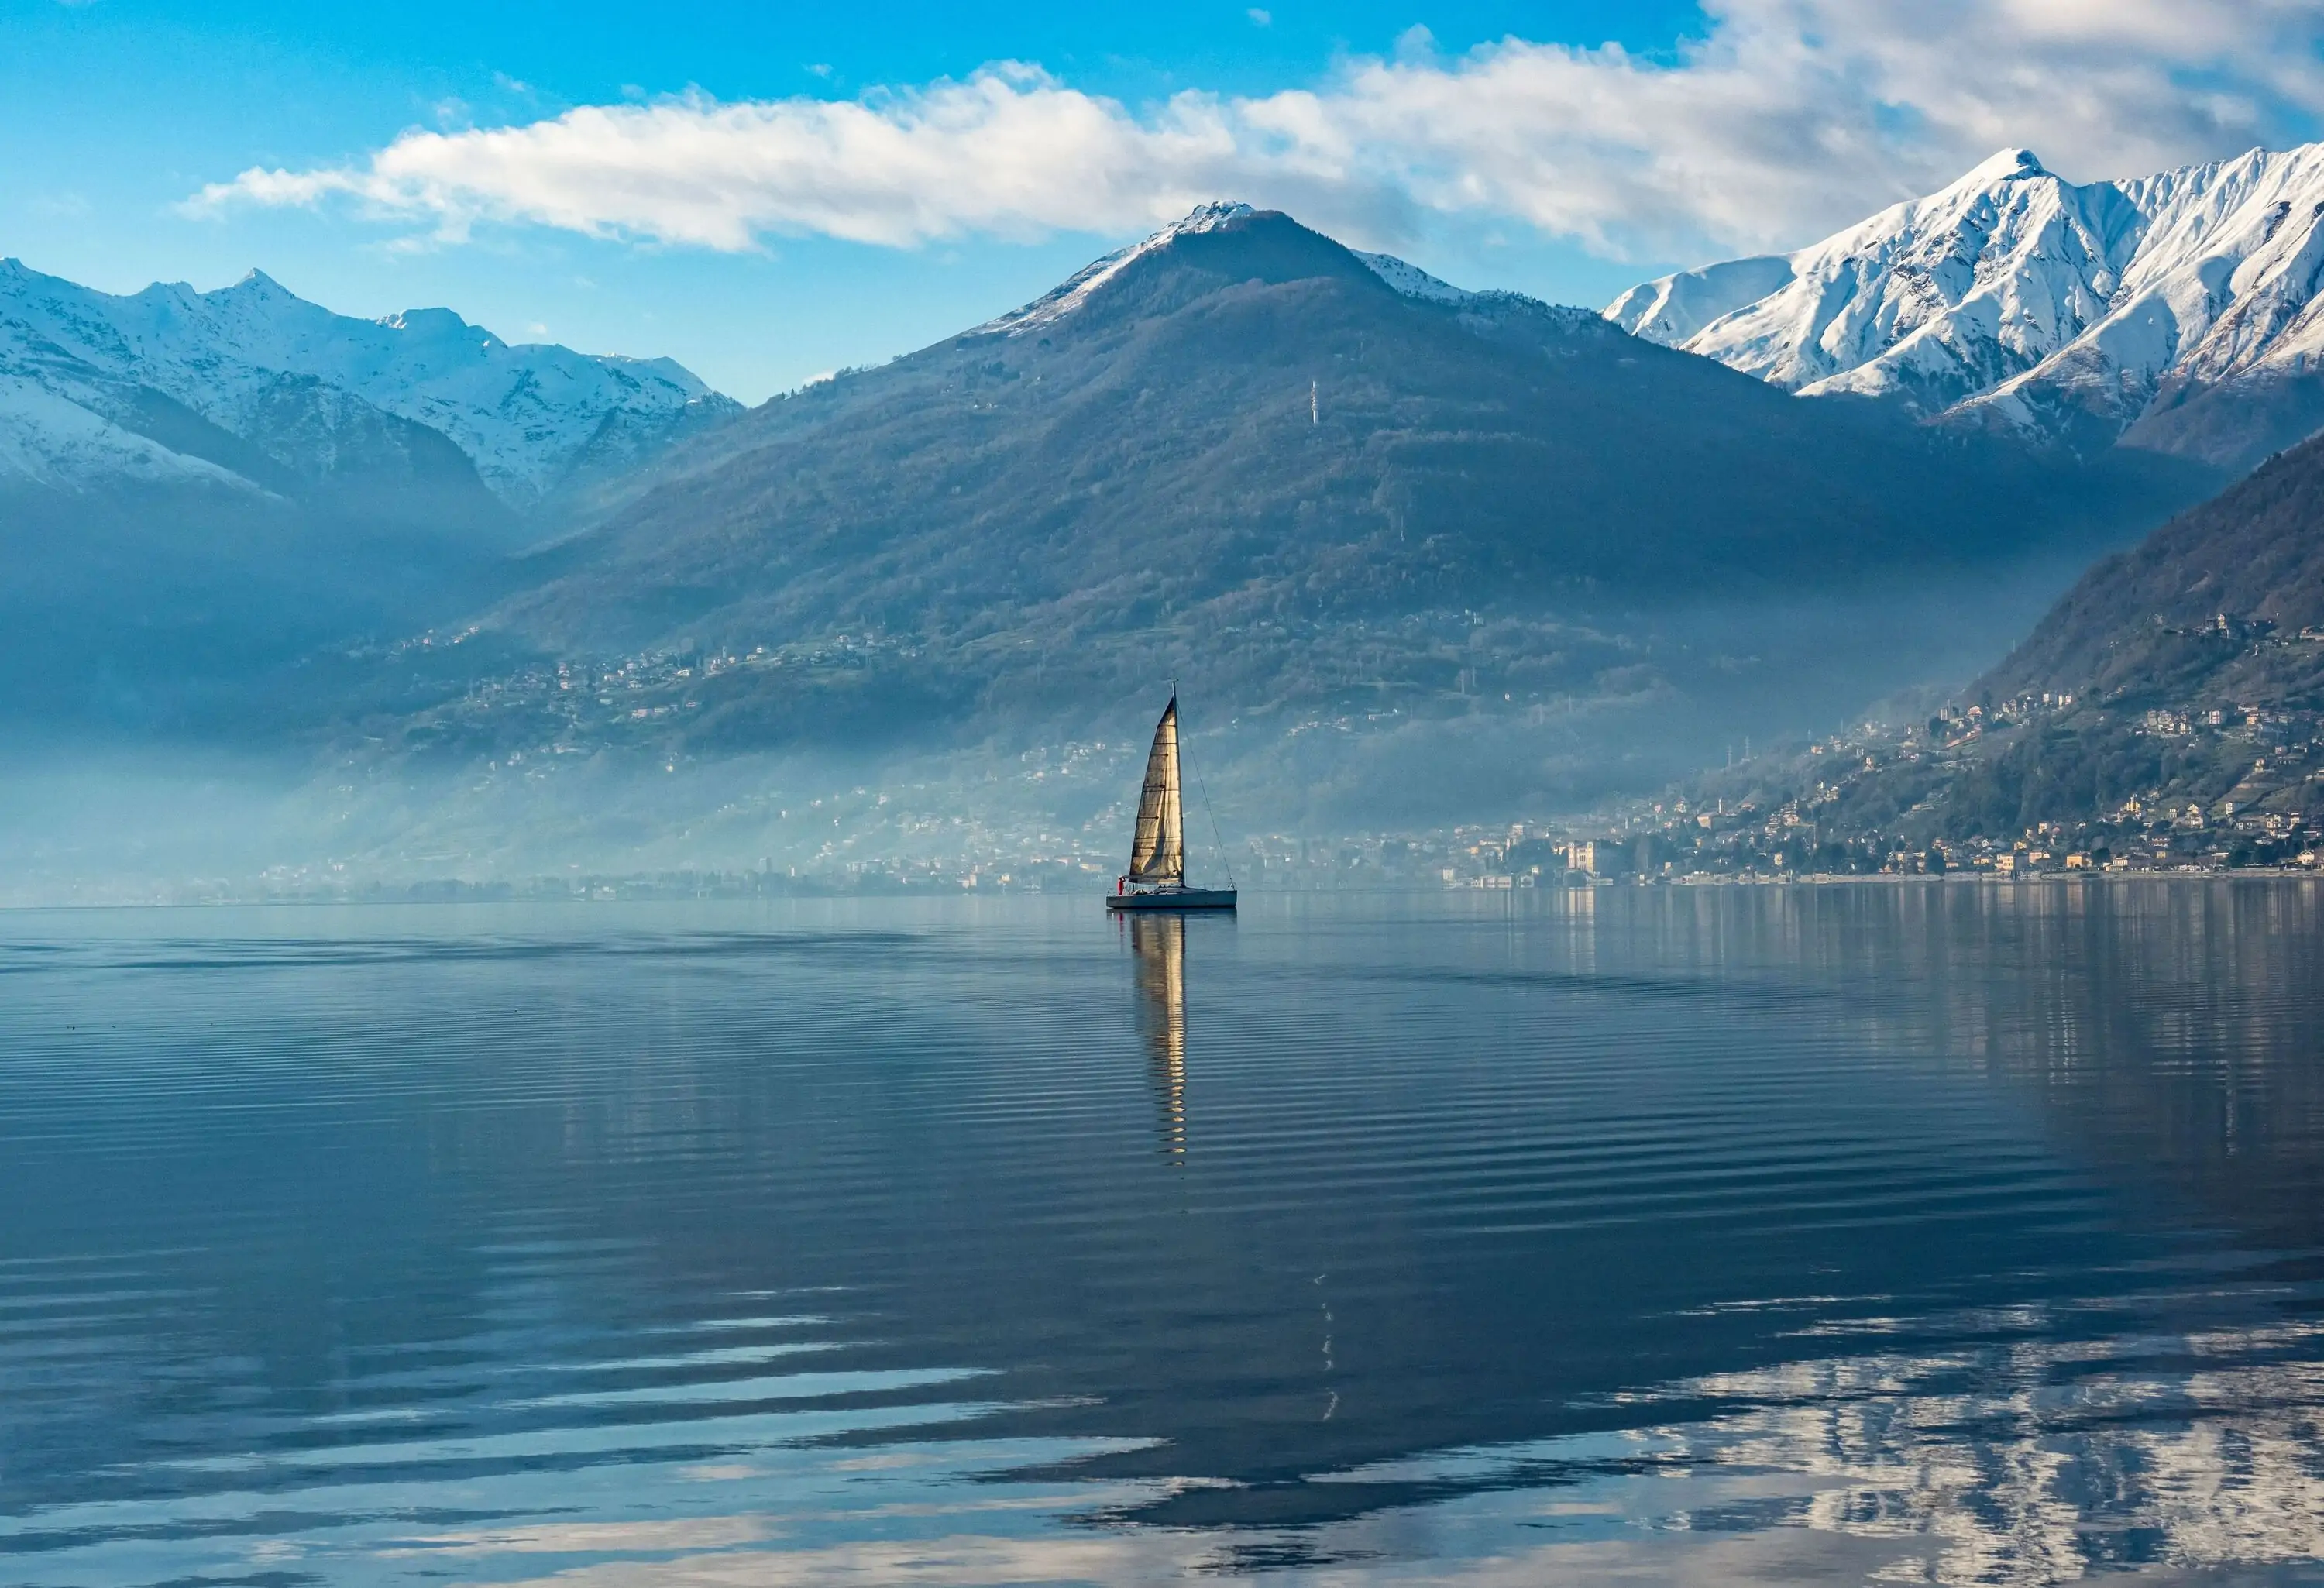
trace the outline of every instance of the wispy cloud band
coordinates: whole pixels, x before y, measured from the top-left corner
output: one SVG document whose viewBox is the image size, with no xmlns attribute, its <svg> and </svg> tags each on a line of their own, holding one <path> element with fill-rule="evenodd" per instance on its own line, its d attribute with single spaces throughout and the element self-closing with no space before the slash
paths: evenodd
<svg viewBox="0 0 2324 1588">
<path fill-rule="evenodd" d="M 1318 87 L 1242 98 L 1189 92 L 1139 111 L 1067 86 L 1033 66 L 1001 62 L 967 78 L 843 100 L 716 101 L 697 93 L 652 103 L 585 106 L 526 125 L 463 131 L 410 130 L 363 161 L 309 171 L 252 169 L 188 200 L 198 210 L 346 200 L 456 241 L 482 223 L 530 224 L 667 244 L 741 251 L 770 235 L 818 235 L 899 247 L 961 235 L 1127 230 L 1223 195 L 1285 207 L 1360 241 L 1392 245 L 1433 214 L 1519 223 L 1615 254 L 1787 244 L 1946 180 L 2000 145 L 2027 143 L 2069 172 L 2122 175 L 2313 135 L 2324 102 L 2324 0 L 1713 0 L 1705 33 L 1666 60 L 1511 38 L 1447 59 L 1417 36 L 1394 57 L 1351 60 Z"/>
</svg>

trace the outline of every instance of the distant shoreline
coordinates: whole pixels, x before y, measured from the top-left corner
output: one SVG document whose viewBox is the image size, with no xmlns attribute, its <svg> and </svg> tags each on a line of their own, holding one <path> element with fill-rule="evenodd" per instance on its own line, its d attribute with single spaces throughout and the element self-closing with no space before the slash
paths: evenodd
<svg viewBox="0 0 2324 1588">
<path fill-rule="evenodd" d="M 2324 872 L 2304 867 L 2243 867 L 2223 869 L 2046 872 L 2023 875 L 2000 875 L 1987 872 L 1959 873 L 1817 873 L 1764 876 L 1744 875 L 1674 877 L 1651 880 L 1644 885 L 1706 886 L 1874 883 L 1885 884 L 1922 883 L 2011 886 L 2042 883 L 2132 883 L 2250 879 L 2319 879 Z M 1639 886 L 1637 882 L 1608 882 L 1606 886 Z"/>
</svg>

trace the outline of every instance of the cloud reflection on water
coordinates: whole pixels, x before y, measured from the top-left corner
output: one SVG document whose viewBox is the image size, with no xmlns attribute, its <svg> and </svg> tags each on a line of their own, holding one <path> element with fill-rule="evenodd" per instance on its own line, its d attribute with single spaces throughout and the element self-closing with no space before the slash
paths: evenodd
<svg viewBox="0 0 2324 1588">
<path fill-rule="evenodd" d="M 1052 1493 L 1035 1502 L 1047 1526 L 1035 1536 L 1006 1537 L 978 1531 L 782 1548 L 734 1516 L 653 1532 L 668 1559 L 599 1561 L 540 1580 L 581 1588 L 673 1588 L 679 1584 L 830 1583 L 1151 1583 L 1280 1570 L 1338 1583 L 1790 1583 L 1807 1577 L 1960 1584 L 2056 1583 L 2139 1567 L 2174 1580 L 2191 1574 L 2310 1572 L 2324 1556 L 2323 1328 L 2302 1325 L 2059 1345 L 2032 1337 L 1993 1345 L 1981 1353 L 1857 1355 L 1676 1383 L 1637 1399 L 1734 1406 L 1714 1418 L 1433 1455 L 1315 1476 L 1315 1482 L 1442 1483 L 1450 1498 L 1306 1528 L 1212 1530 L 1139 1526 L 1117 1519 L 1122 1492 Z M 991 1511 L 1009 1501 L 928 1506 L 927 1515 Z M 2177 1361 L 2218 1364 L 2176 1373 Z M 586 1543 L 598 1556 L 631 1547 Z"/>
</svg>

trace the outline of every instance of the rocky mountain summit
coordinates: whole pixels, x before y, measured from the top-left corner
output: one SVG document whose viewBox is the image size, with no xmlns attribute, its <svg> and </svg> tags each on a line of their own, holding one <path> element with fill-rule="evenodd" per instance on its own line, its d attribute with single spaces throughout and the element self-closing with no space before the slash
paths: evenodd
<svg viewBox="0 0 2324 1588">
<path fill-rule="evenodd" d="M 2324 143 L 2282 152 L 2262 151 L 2137 179 L 2075 184 L 2046 170 L 2030 150 L 2005 150 L 1932 196 L 1904 202 L 1792 254 L 1732 261 L 1640 284 L 1605 309 L 1607 319 L 1637 335 L 1713 358 L 1794 392 L 1898 399 L 1920 413 L 2048 439 L 2086 454 L 2116 443 L 2190 456 L 2238 471 L 2324 425 Z"/>
</svg>

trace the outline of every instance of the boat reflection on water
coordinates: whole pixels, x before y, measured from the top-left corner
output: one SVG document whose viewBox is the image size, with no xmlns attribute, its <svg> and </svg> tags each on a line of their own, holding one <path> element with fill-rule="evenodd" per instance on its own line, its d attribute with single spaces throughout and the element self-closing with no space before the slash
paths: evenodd
<svg viewBox="0 0 2324 1588">
<path fill-rule="evenodd" d="M 1174 1165 L 1183 1163 L 1186 1149 L 1185 1087 L 1185 917 L 1173 913 L 1140 913 L 1123 916 L 1136 967 L 1140 1023 L 1148 1054 L 1160 1111 L 1162 1149 Z"/>
</svg>

